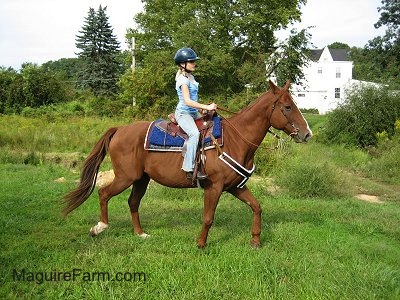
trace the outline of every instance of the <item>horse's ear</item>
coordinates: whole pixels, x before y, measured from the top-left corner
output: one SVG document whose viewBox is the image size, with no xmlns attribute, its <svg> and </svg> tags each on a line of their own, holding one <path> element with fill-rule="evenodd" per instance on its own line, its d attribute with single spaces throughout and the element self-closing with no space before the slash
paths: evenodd
<svg viewBox="0 0 400 300">
<path fill-rule="evenodd" d="M 287 80 L 284 87 L 285 90 L 289 90 L 290 84 L 290 80 Z"/>
<path fill-rule="evenodd" d="M 270 88 L 275 95 L 279 90 L 279 88 L 270 80 L 269 79 L 269 84 Z"/>
</svg>

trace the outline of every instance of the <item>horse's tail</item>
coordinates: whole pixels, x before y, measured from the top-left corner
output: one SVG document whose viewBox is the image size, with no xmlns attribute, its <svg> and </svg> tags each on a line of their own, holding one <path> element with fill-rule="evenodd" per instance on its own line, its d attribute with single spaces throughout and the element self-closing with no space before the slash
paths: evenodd
<svg viewBox="0 0 400 300">
<path fill-rule="evenodd" d="M 96 144 L 92 151 L 86 159 L 84 163 L 83 168 L 81 172 L 80 181 L 79 185 L 73 190 L 63 197 L 65 206 L 63 210 L 64 217 L 65 216 L 82 204 L 89 197 L 93 191 L 95 187 L 98 172 L 101 164 L 107 154 L 110 142 L 113 136 L 118 129 L 118 127 L 114 127 L 107 130 L 107 131 Z"/>
</svg>

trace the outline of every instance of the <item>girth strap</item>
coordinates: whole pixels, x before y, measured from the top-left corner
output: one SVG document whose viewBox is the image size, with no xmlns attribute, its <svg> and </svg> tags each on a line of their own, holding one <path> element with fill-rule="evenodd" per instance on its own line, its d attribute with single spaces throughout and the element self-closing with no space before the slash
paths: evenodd
<svg viewBox="0 0 400 300">
<path fill-rule="evenodd" d="M 218 144 L 218 143 L 213 135 L 211 135 L 211 138 L 216 147 L 218 154 L 219 159 L 220 159 L 237 173 L 243 177 L 243 179 L 237 186 L 237 188 L 243 188 L 253 173 L 255 169 L 255 165 L 253 163 L 253 166 L 251 170 L 249 170 L 244 167 L 226 153 L 222 151 L 222 150 Z"/>
</svg>

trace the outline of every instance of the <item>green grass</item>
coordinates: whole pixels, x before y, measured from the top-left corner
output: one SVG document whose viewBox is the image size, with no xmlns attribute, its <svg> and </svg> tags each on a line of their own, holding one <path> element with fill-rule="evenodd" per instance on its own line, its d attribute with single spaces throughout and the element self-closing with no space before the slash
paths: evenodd
<svg viewBox="0 0 400 300">
<path fill-rule="evenodd" d="M 258 149 L 256 158 L 257 174 L 271 178 L 256 177 L 250 180 L 249 186 L 261 203 L 263 210 L 262 248 L 254 251 L 249 245 L 250 238 L 251 212 L 246 205 L 226 194 L 222 195 L 206 250 L 197 250 L 195 243 L 200 230 L 203 203 L 201 190 L 168 189 L 152 183 L 149 187 L 141 208 L 142 226 L 152 236 L 146 240 L 135 237 L 132 232 L 127 201 L 129 190 L 110 200 L 110 228 L 95 239 L 88 236 L 89 228 L 99 221 L 99 206 L 96 193 L 66 219 L 61 218 L 60 197 L 74 187 L 79 174 L 75 171 L 104 131 L 109 127 L 130 122 L 120 119 L 70 117 L 64 120 L 47 114 L 44 119 L 15 116 L 0 116 L 0 210 L 1 282 L 0 299 L 52 299 L 56 298 L 75 299 L 345 299 L 400 299 L 400 247 L 399 205 L 400 189 L 396 180 L 400 174 L 394 166 L 398 160 L 398 151 L 396 147 L 376 157 L 370 156 L 366 151 L 316 143 L 316 138 L 306 145 L 298 145 L 288 141 L 277 150 Z M 146 273 L 146 281 L 122 281 L 96 280 L 88 282 L 81 277 L 74 281 L 43 282 L 13 281 L 13 269 L 19 273 L 24 269 L 35 274 L 73 271 L 81 268 L 81 272 Z M 360 192 L 378 196 L 385 204 L 373 204 L 356 200 L 352 196 Z M 315 134 L 324 123 L 324 116 L 306 115 Z M 262 146 L 274 147 L 276 139 L 267 136 Z M 272 195 L 267 188 L 274 182 L 279 184 Z M 67 183 L 54 182 L 59 177 L 66 177 Z M 101 169 L 110 169 L 108 157 Z"/>
<path fill-rule="evenodd" d="M 244 204 L 228 195 L 222 195 L 206 250 L 196 249 L 195 242 L 201 226 L 202 204 L 202 191 L 197 189 L 185 190 L 163 188 L 155 183 L 150 185 L 141 207 L 142 226 L 152 236 L 146 240 L 135 237 L 132 232 L 127 201 L 129 190 L 110 200 L 110 228 L 95 239 L 88 236 L 88 229 L 97 223 L 99 212 L 97 194 L 93 195 L 65 220 L 60 217 L 59 198 L 73 187 L 77 174 L 57 166 L 0 164 L 0 205 L 1 285 L 0 298 L 5 299 L 251 299 L 400 299 L 400 229 L 399 222 L 400 208 L 398 200 L 378 205 L 347 198 L 292 199 L 282 195 L 272 196 L 265 189 L 265 182 L 250 180 L 250 186 L 263 206 L 262 248 L 254 251 L 249 245 L 250 235 L 251 211 Z M 145 272 L 147 281 L 125 282 L 96 280 L 91 282 L 81 280 L 37 283 L 14 281 L 12 276 L 14 268 L 19 271 L 23 269 L 33 272 L 68 272 L 78 268 L 85 272 Z M 64 176 L 68 183 L 58 183 L 53 180 Z"/>
<path fill-rule="evenodd" d="M 37 152 L 41 153 L 62 152 L 73 152 L 88 153 L 100 137 L 108 128 L 127 124 L 132 120 L 92 117 L 76 117 L 62 118 L 58 117 L 51 118 L 47 117 L 39 118 L 27 118 L 16 115 L 0 115 L 0 146 L 12 151 Z"/>
</svg>

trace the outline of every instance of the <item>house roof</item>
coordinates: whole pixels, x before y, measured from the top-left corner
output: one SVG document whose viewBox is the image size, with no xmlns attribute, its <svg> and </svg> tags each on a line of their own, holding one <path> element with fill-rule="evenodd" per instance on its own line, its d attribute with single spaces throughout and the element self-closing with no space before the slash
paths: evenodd
<svg viewBox="0 0 400 300">
<path fill-rule="evenodd" d="M 318 61 L 320 58 L 323 51 L 323 49 L 313 49 L 311 50 L 310 51 L 310 56 L 311 60 L 316 61 Z"/>
<path fill-rule="evenodd" d="M 346 49 L 328 49 L 332 57 L 333 61 L 349 61 L 348 52 L 348 50 Z M 311 58 L 313 61 L 317 61 L 319 60 L 324 49 L 313 49 L 315 50 L 310 50 L 311 54 Z"/>
</svg>

